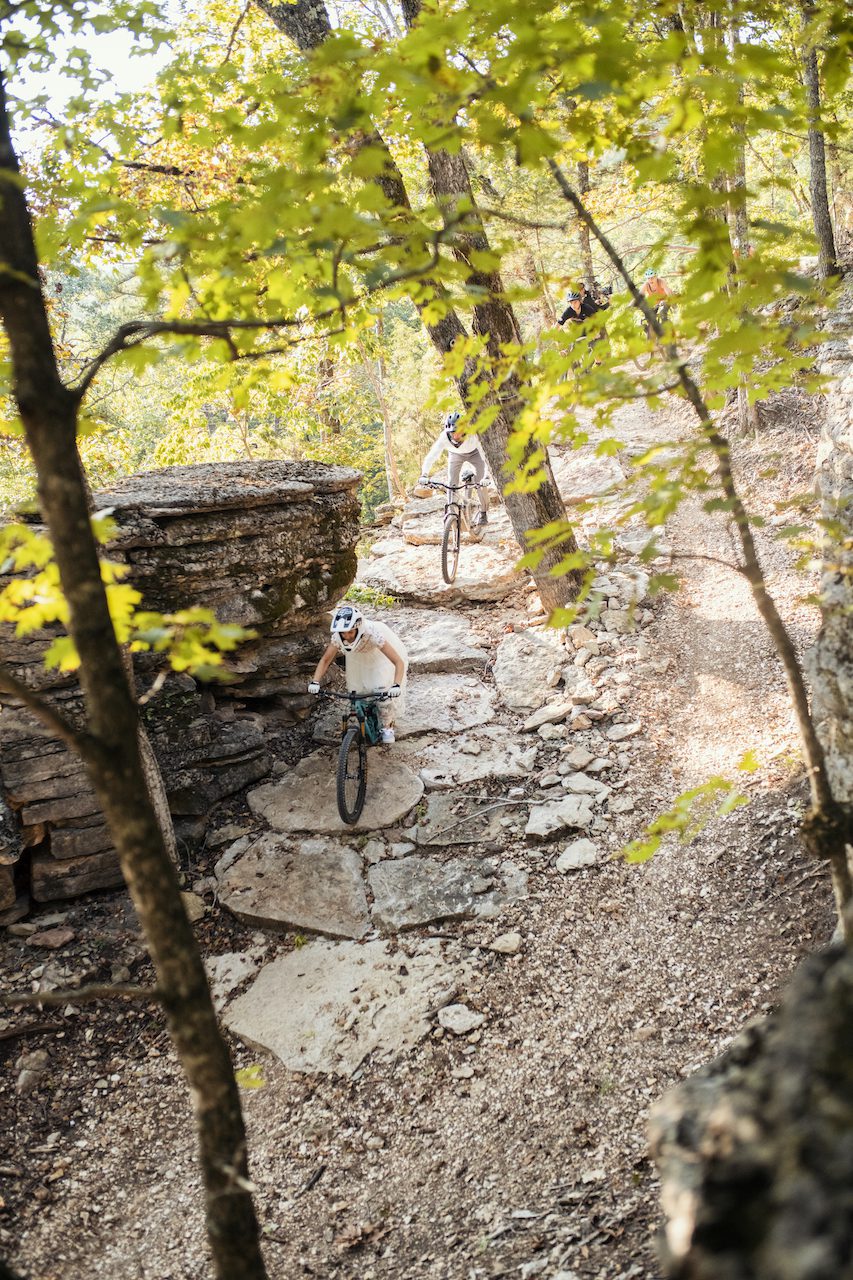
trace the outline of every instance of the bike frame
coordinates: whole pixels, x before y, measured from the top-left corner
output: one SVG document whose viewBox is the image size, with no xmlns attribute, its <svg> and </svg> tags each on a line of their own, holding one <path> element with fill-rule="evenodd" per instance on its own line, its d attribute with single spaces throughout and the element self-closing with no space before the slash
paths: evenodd
<svg viewBox="0 0 853 1280">
<path fill-rule="evenodd" d="M 368 746 L 373 745 L 366 740 L 365 716 L 364 709 L 360 704 L 366 702 L 379 702 L 389 700 L 390 696 L 387 690 L 381 690 L 361 693 L 348 691 L 344 693 L 334 690 L 320 689 L 319 696 L 326 698 L 349 702 L 350 706 L 343 714 L 341 720 L 341 737 L 344 737 L 349 726 L 353 722 L 358 724 L 361 736 Z"/>
<path fill-rule="evenodd" d="M 469 480 L 457 486 L 453 486 L 437 481 L 429 481 L 430 487 L 444 491 L 447 496 L 444 513 L 445 520 L 451 516 L 459 519 L 463 530 L 468 533 L 472 532 L 471 511 L 474 501 L 474 490 L 487 488 L 483 482 Z M 464 496 L 461 501 L 450 496 L 459 492 L 463 492 Z"/>
</svg>

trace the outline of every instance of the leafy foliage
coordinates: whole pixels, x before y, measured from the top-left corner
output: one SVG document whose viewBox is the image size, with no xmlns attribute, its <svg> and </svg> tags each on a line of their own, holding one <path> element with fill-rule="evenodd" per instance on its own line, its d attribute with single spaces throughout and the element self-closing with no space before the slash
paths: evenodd
<svg viewBox="0 0 853 1280">
<path fill-rule="evenodd" d="M 255 633 L 238 626 L 220 623 L 210 609 L 194 608 L 168 614 L 138 610 L 141 594 L 124 581 L 128 566 L 102 558 L 101 574 L 118 643 L 129 644 L 132 651 L 151 651 L 162 654 L 175 670 L 186 671 L 201 679 L 226 681 L 230 677 L 222 665 L 224 655 Z M 68 612 L 49 538 L 25 525 L 15 524 L 0 529 L 0 574 L 13 574 L 0 590 L 0 621 L 13 625 L 19 637 L 68 621 Z M 77 669 L 80 661 L 73 641 L 69 634 L 56 635 L 45 652 L 45 666 L 69 672 Z M 116 531 L 111 521 L 102 518 L 93 523 L 100 541 L 107 541 Z"/>
</svg>

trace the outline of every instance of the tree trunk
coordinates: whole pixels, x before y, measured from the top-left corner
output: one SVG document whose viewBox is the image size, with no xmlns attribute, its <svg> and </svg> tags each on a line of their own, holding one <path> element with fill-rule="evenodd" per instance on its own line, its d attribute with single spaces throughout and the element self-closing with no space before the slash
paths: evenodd
<svg viewBox="0 0 853 1280">
<path fill-rule="evenodd" d="M 557 322 L 557 312 L 548 286 L 547 275 L 544 265 L 539 228 L 536 228 L 535 234 L 538 258 L 538 270 L 542 291 L 542 308 L 545 319 L 545 327 L 553 327 Z"/>
<path fill-rule="evenodd" d="M 734 171 L 726 178 L 726 185 L 729 196 L 727 203 L 727 217 L 734 268 L 732 276 L 732 288 L 738 291 L 741 287 L 738 275 L 742 265 L 752 254 L 748 213 L 746 203 L 746 138 L 744 124 L 737 123 L 733 126 L 736 142 Z M 760 425 L 757 406 L 749 401 L 747 375 L 741 374 L 738 379 L 737 394 L 737 417 L 739 433 L 744 434 L 749 430 L 756 431 Z M 736 53 L 740 40 L 739 27 L 732 21 L 729 31 L 731 54 Z M 744 95 L 742 86 L 738 94 L 738 101 L 742 104 Z"/>
<path fill-rule="evenodd" d="M 807 35 L 803 53 L 803 68 L 808 110 L 808 131 L 810 170 L 809 185 L 813 222 L 819 250 L 819 273 L 822 280 L 842 274 L 837 258 L 833 227 L 828 198 L 824 133 L 821 127 L 821 98 L 817 51 Z M 810 5 L 803 5 L 803 26 L 805 32 L 815 11 Z"/>
<path fill-rule="evenodd" d="M 342 431 L 342 425 L 339 417 L 330 408 L 325 397 L 330 390 L 334 381 L 335 367 L 333 359 L 327 354 L 320 358 L 317 371 L 317 388 L 319 401 L 318 414 L 321 425 L 321 439 L 326 444 L 330 436 L 339 436 Z"/>
<path fill-rule="evenodd" d="M 503 284 L 498 272 L 484 272 L 471 266 L 468 255 L 473 252 L 488 252 L 490 245 L 476 211 L 476 204 L 462 156 L 444 151 L 427 150 L 429 171 L 437 201 L 447 215 L 452 214 L 461 198 L 473 210 L 470 229 L 457 234 L 454 240 L 454 255 L 469 266 L 468 283 L 478 297 L 485 296 L 486 301 L 474 303 L 472 329 L 485 339 L 487 353 L 498 367 L 503 360 L 505 347 L 521 343 L 520 331 L 512 308 L 502 300 Z M 526 532 L 557 522 L 567 523 L 565 508 L 556 486 L 547 453 L 540 460 L 545 479 L 535 492 L 505 494 L 506 507 L 520 546 L 527 546 Z M 495 478 L 500 483 L 508 467 L 510 439 L 523 404 L 517 375 L 511 374 L 501 382 L 500 398 L 490 391 L 484 403 L 498 406 L 498 416 L 481 437 L 483 451 Z M 555 578 L 549 573 L 564 557 L 578 550 L 571 530 L 559 546 L 546 550 L 533 574 L 544 608 L 549 611 L 563 607 L 577 595 L 583 577 L 577 569 Z M 534 460 L 528 450 L 518 462 L 523 469 Z"/>
<path fill-rule="evenodd" d="M 595 278 L 590 232 L 585 223 L 578 221 L 578 239 L 583 272 L 587 285 L 591 288 Z M 582 199 L 590 190 L 590 176 L 589 165 L 587 161 L 579 161 L 577 165 L 577 180 L 578 192 Z"/>
<path fill-rule="evenodd" d="M 0 207 L 0 242 L 4 247 L 6 271 L 0 277 L 0 314 L 10 342 L 15 396 L 36 469 L 40 502 L 50 532 L 70 618 L 69 627 L 80 657 L 80 678 L 87 714 L 86 732 L 78 739 L 87 770 L 108 821 L 132 899 L 145 932 L 172 1038 L 188 1081 L 197 1126 L 206 1195 L 207 1226 L 216 1275 L 223 1280 L 261 1280 L 266 1274 L 259 1246 L 257 1222 L 249 1192 L 246 1141 L 237 1088 L 227 1048 L 218 1028 L 201 960 L 180 897 L 176 878 L 148 792 L 138 739 L 138 712 L 129 688 L 105 596 L 76 443 L 78 400 L 60 380 L 39 277 L 31 224 L 10 134 L 3 81 L 0 75 L 0 175 L 4 194 Z"/>
<path fill-rule="evenodd" d="M 372 360 L 360 336 L 357 340 L 364 370 L 376 397 L 383 425 L 384 456 L 387 486 L 389 499 L 404 496 L 405 490 L 400 479 L 393 448 L 391 421 L 383 389 L 381 363 L 377 362 L 379 368 L 374 368 Z"/>
<path fill-rule="evenodd" d="M 545 609 L 552 610 L 567 605 L 577 594 L 583 577 L 577 569 L 552 577 L 549 571 L 557 567 L 565 556 L 577 552 L 577 546 L 546 455 L 541 458 L 544 479 L 536 493 L 505 493 L 505 505 L 520 547 L 528 548 L 527 533 L 559 521 L 567 531 L 559 546 L 547 550 L 532 573 Z M 458 200 L 463 195 L 475 210 L 469 231 L 456 234 L 453 251 L 462 262 L 471 249 L 489 250 L 488 241 L 477 213 L 463 157 L 442 151 L 427 151 L 430 175 L 437 200 L 450 213 Z M 513 309 L 502 301 L 503 286 L 498 273 L 484 273 L 471 267 L 468 279 L 470 285 L 484 291 L 488 301 L 475 303 L 473 310 L 473 331 L 484 336 L 490 357 L 503 364 L 502 344 L 522 342 Z M 323 0 L 295 0 L 291 3 L 273 3 L 269 0 L 255 0 L 277 28 L 286 34 L 302 52 L 312 52 L 332 33 Z M 481 435 L 483 451 L 498 484 L 504 482 L 509 456 L 509 441 L 522 404 L 516 377 L 503 380 L 499 399 L 491 389 L 484 404 L 499 405 L 499 416 Z M 412 209 L 402 175 L 379 132 L 364 136 L 364 144 L 384 151 L 385 167 L 376 180 L 390 203 L 404 212 Z M 451 311 L 437 324 L 425 325 L 438 353 L 446 356 L 465 331 L 455 311 Z M 411 26 L 420 12 L 420 0 L 402 0 L 406 26 Z M 469 403 L 469 386 L 473 374 L 470 367 L 456 380 L 464 403 Z M 520 460 L 521 468 L 533 459 L 527 455 Z"/>
</svg>

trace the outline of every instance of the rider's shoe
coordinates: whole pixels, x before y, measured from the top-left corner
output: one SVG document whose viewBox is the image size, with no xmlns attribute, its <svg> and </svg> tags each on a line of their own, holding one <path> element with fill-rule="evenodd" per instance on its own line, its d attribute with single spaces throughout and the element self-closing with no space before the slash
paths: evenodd
<svg viewBox="0 0 853 1280">
<path fill-rule="evenodd" d="M 473 520 L 473 528 L 479 528 L 485 526 L 488 522 L 488 515 L 486 511 L 482 510 L 476 513 Z"/>
<path fill-rule="evenodd" d="M 393 729 L 389 727 L 383 727 L 381 731 L 381 740 L 382 744 L 393 744 L 395 741 L 395 734 Z"/>
</svg>

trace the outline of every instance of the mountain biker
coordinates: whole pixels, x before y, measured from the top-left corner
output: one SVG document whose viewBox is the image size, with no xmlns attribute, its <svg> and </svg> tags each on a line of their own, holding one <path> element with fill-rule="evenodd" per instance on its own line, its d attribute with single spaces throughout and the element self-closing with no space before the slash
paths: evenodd
<svg viewBox="0 0 853 1280">
<path fill-rule="evenodd" d="M 652 306 L 658 320 L 663 323 L 666 319 L 670 305 L 668 301 L 672 296 L 672 291 L 663 279 L 652 269 L 647 269 L 644 274 L 644 280 L 640 288 L 640 294 L 648 300 Z M 645 328 L 647 338 L 651 337 L 651 327 L 646 321 Z"/>
<path fill-rule="evenodd" d="M 394 727 L 397 709 L 404 707 L 408 664 L 408 654 L 401 640 L 391 628 L 379 621 L 368 621 L 356 606 L 344 603 L 336 608 L 331 624 L 331 639 L 316 667 L 308 688 L 308 693 L 317 694 L 320 690 L 320 683 L 332 662 L 340 654 L 344 654 L 346 683 L 349 692 L 364 693 L 386 690 L 394 701 L 381 703 L 379 709 L 382 725 L 382 743 L 389 744 L 395 741 Z"/>
<path fill-rule="evenodd" d="M 558 322 L 561 326 L 568 322 L 572 324 L 587 324 L 590 318 L 600 312 L 608 309 L 609 301 L 606 296 L 588 289 L 585 283 L 581 282 L 576 290 L 571 291 L 567 297 L 567 305 Z M 606 329 L 602 323 L 596 332 L 592 332 L 591 325 L 585 337 L 572 344 L 572 350 L 577 350 L 579 358 L 572 362 L 573 369 L 577 370 L 587 364 L 590 356 L 596 365 L 602 363 L 594 350 L 595 346 L 606 338 Z"/>
<path fill-rule="evenodd" d="M 584 280 L 578 287 L 581 297 L 581 314 L 585 320 L 598 312 L 609 309 L 609 298 L 612 288 L 609 293 L 607 289 L 601 287 L 597 281 L 593 281 L 589 287 Z"/>
<path fill-rule="evenodd" d="M 479 507 L 473 522 L 474 527 L 482 527 L 488 523 L 488 501 L 483 484 L 486 473 L 486 463 L 476 435 L 465 435 L 459 428 L 460 412 L 451 412 L 446 416 L 442 431 L 423 460 L 419 485 L 428 485 L 431 472 L 443 451 L 448 451 L 448 486 L 458 488 L 463 467 L 467 464 L 473 470 L 475 478 L 481 487 L 476 489 Z"/>
<path fill-rule="evenodd" d="M 647 269 L 644 274 L 644 281 L 640 288 L 640 293 L 650 299 L 659 300 L 672 296 L 672 291 L 663 279 L 652 269 Z"/>
</svg>

